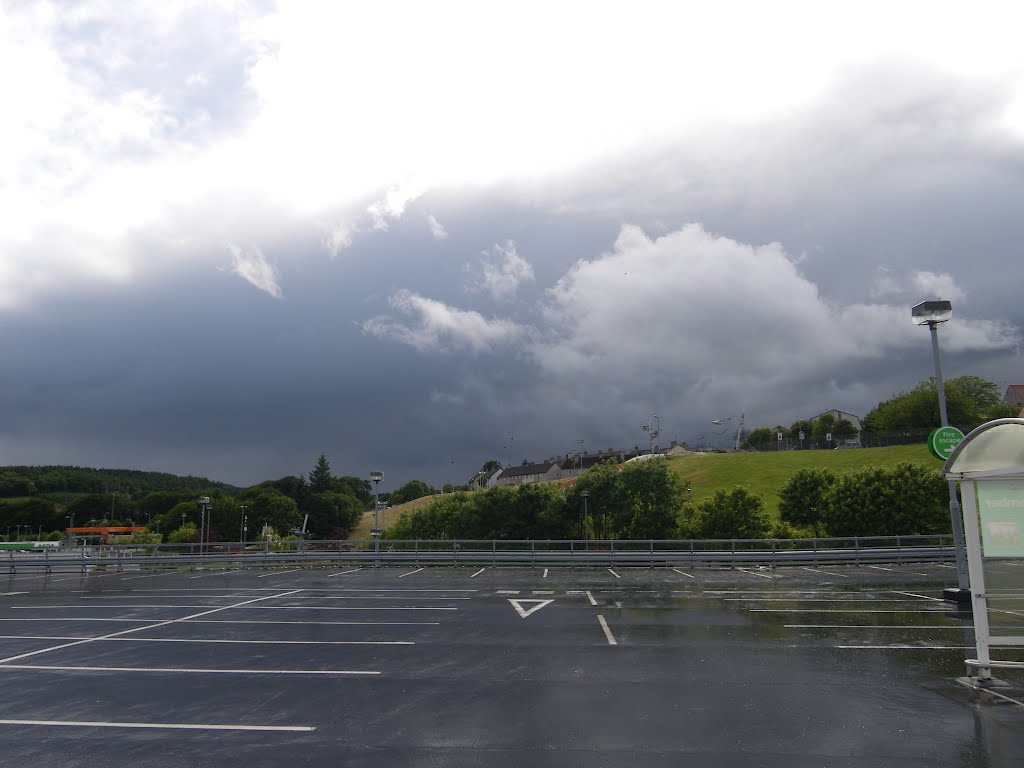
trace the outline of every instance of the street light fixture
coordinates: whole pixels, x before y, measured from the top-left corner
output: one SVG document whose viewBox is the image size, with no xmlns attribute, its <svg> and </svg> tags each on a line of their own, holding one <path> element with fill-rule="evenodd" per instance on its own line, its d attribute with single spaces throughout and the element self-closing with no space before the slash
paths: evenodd
<svg viewBox="0 0 1024 768">
<path fill-rule="evenodd" d="M 379 483 L 383 480 L 384 476 L 383 471 L 370 471 L 370 480 L 375 483 L 374 525 L 374 527 L 371 533 L 375 543 L 375 552 L 379 552 L 381 531 L 379 525 L 379 511 L 380 507 L 379 496 Z"/>
<path fill-rule="evenodd" d="M 952 317 L 952 309 L 951 302 L 947 300 L 930 300 L 919 303 L 912 308 L 912 317 L 915 325 L 927 325 L 930 331 L 941 425 L 945 427 L 949 425 L 940 360 L 937 330 L 939 324 L 949 321 Z M 958 586 L 956 590 L 948 589 L 944 590 L 944 598 L 959 601 L 966 601 L 970 599 L 970 588 L 961 510 L 956 491 L 955 480 L 948 480 L 949 504 L 954 541 L 957 568 Z"/>
</svg>

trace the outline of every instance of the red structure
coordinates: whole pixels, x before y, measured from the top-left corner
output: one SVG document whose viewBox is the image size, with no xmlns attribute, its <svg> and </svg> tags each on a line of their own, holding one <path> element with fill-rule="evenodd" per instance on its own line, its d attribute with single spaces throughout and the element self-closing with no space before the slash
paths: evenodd
<svg viewBox="0 0 1024 768">
<path fill-rule="evenodd" d="M 145 526 L 110 526 L 106 527 L 81 527 L 67 528 L 65 532 L 69 536 L 81 534 L 88 535 L 98 535 L 101 544 L 106 543 L 108 535 L 112 533 L 117 534 L 130 534 L 139 531 L 146 531 L 149 529 Z"/>
</svg>

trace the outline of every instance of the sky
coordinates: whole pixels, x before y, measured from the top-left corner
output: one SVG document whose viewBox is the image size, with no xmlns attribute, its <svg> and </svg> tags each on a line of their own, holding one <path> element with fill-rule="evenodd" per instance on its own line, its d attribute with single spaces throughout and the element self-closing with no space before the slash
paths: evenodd
<svg viewBox="0 0 1024 768">
<path fill-rule="evenodd" d="M 573 452 L 648 445 L 642 426 L 657 415 L 661 442 L 727 442 L 742 413 L 746 427 L 784 425 L 834 408 L 859 415 L 934 373 L 928 331 L 911 323 L 910 307 L 925 299 L 950 299 L 955 316 L 939 330 L 944 376 L 980 375 L 1004 388 L 1024 382 L 1024 215 L 1024 6 L 1017 2 L 514 2 L 150 2 L 0 2 L 0 351 L 0 465 L 72 465 L 192 474 L 242 486 L 310 471 L 322 452 L 337 475 L 385 474 L 382 491 L 415 478 L 436 485 L 465 482 L 488 458 L 514 464 Z"/>
</svg>

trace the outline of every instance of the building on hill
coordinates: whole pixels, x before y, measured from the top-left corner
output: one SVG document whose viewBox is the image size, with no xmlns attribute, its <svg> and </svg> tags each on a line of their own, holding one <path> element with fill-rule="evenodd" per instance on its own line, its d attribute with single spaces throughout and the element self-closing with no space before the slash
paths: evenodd
<svg viewBox="0 0 1024 768">
<path fill-rule="evenodd" d="M 1024 407 L 1024 384 L 1017 384 L 1015 385 L 1009 385 L 1002 401 L 1003 403 L 1015 405 Z"/>
<path fill-rule="evenodd" d="M 473 491 L 492 486 L 495 484 L 495 480 L 502 474 L 503 470 L 501 467 L 494 469 L 478 471 L 467 483 L 469 490 Z"/>
<path fill-rule="evenodd" d="M 837 422 L 844 419 L 851 422 L 859 434 L 862 430 L 861 420 L 860 417 L 850 413 L 839 410 L 828 410 L 813 417 L 808 421 L 813 422 L 830 413 Z"/>
<path fill-rule="evenodd" d="M 538 464 L 529 464 L 517 467 L 507 467 L 493 481 L 492 485 L 520 485 L 533 482 L 542 482 L 560 479 L 563 475 L 558 461 L 551 460 Z"/>
<path fill-rule="evenodd" d="M 625 453 L 610 448 L 606 451 L 600 449 L 595 453 L 584 452 L 582 453 L 568 454 L 562 459 L 558 459 L 560 464 L 563 478 L 576 477 L 600 463 L 611 460 L 618 464 L 625 460 Z"/>
</svg>

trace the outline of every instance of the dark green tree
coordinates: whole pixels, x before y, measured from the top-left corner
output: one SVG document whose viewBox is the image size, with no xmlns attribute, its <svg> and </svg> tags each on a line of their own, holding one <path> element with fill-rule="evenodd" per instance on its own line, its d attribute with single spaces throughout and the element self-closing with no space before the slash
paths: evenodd
<svg viewBox="0 0 1024 768">
<path fill-rule="evenodd" d="M 758 427 L 750 431 L 745 441 L 745 445 L 754 448 L 762 449 L 774 444 L 776 441 L 775 431 L 768 427 Z"/>
<path fill-rule="evenodd" d="M 736 486 L 731 491 L 719 490 L 710 498 L 697 505 L 686 505 L 681 520 L 679 533 L 682 538 L 712 539 L 755 539 L 768 537 L 771 529 L 771 524 L 761 499 L 744 487 Z"/>
<path fill-rule="evenodd" d="M 309 473 L 308 483 L 310 490 L 314 493 L 323 493 L 333 489 L 333 480 L 330 465 L 325 454 L 322 453 L 318 458 L 317 462 L 313 470 Z"/>
<path fill-rule="evenodd" d="M 813 468 L 811 469 L 798 469 L 779 491 L 779 511 L 781 520 L 792 525 L 811 529 L 818 537 L 824 533 L 824 519 L 828 502 L 829 490 L 836 480 L 836 475 L 827 469 Z"/>
<path fill-rule="evenodd" d="M 410 480 L 388 495 L 388 503 L 392 505 L 402 504 L 416 499 L 436 493 L 436 490 L 419 480 Z"/>
</svg>

